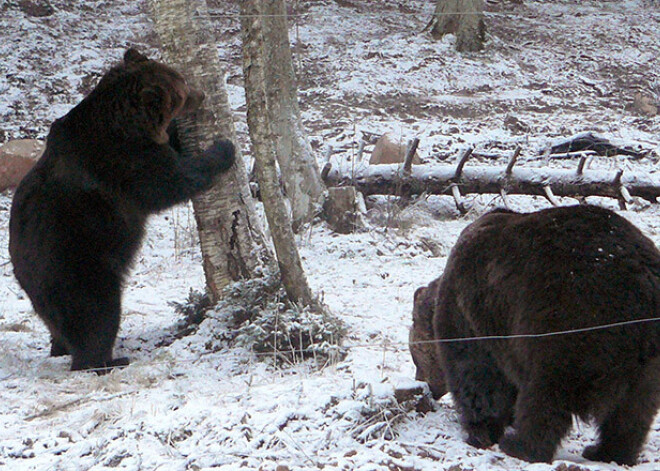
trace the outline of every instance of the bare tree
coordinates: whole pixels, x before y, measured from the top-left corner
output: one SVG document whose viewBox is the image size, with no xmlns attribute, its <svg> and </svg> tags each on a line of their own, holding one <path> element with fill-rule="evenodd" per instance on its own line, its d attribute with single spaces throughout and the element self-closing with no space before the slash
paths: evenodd
<svg viewBox="0 0 660 471">
<path fill-rule="evenodd" d="M 431 27 L 431 33 L 435 38 L 439 38 L 445 35 L 451 33 L 456 35 L 456 47 L 459 52 L 473 52 L 483 49 L 485 38 L 485 25 L 483 15 L 483 0 L 437 0 L 436 8 L 432 19 L 427 27 Z"/>
<path fill-rule="evenodd" d="M 306 138 L 297 99 L 297 88 L 292 59 L 288 30 L 286 5 L 284 0 L 262 0 L 259 6 L 262 11 L 264 40 L 260 46 L 263 59 L 264 74 L 268 79 L 265 84 L 265 97 L 270 125 L 275 138 L 276 153 L 286 194 L 290 202 L 291 207 L 294 231 L 298 231 L 302 224 L 310 221 L 319 210 L 321 205 L 325 188 L 321 178 L 319 169 L 311 147 Z"/>
<path fill-rule="evenodd" d="M 224 80 L 225 73 L 220 64 L 212 36 L 206 0 L 150 0 L 156 31 L 161 41 L 164 60 L 184 72 L 191 85 L 204 91 L 206 98 L 200 111 L 186 121 L 178 123 L 182 130 L 183 144 L 187 151 L 194 152 L 206 147 L 220 135 L 236 142 L 236 134 Z M 261 269 L 271 261 L 272 257 L 266 247 L 262 229 L 250 193 L 243 157 L 238 152 L 236 163 L 231 170 L 220 176 L 210 191 L 192 200 L 199 233 L 207 286 L 212 297 L 216 300 L 221 297 L 222 289 L 233 281 L 245 278 L 252 278 L 261 274 Z"/>
<path fill-rule="evenodd" d="M 295 242 L 291 221 L 280 189 L 275 154 L 275 136 L 272 128 L 271 115 L 266 108 L 270 102 L 266 99 L 267 82 L 271 79 L 265 66 L 266 58 L 264 5 L 269 0 L 242 0 L 240 5 L 243 42 L 243 63 L 247 108 L 247 118 L 262 199 L 276 251 L 282 282 L 290 300 L 306 305 L 312 305 L 314 301 L 305 275 Z"/>
</svg>

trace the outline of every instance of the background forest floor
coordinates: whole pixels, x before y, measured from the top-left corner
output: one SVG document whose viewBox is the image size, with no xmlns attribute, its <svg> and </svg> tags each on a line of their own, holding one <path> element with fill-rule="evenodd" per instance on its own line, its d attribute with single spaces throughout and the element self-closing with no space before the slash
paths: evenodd
<svg viewBox="0 0 660 471">
<path fill-rule="evenodd" d="M 132 357 L 132 366 L 104 377 L 67 371 L 69 358 L 48 358 L 48 334 L 14 279 L 6 250 L 11 191 L 0 195 L 0 468 L 15 470 L 97 470 L 274 469 L 279 465 L 298 470 L 577 470 L 616 469 L 613 465 L 586 462 L 579 453 L 594 437 L 593 427 L 578 422 L 551 464 L 529 464 L 506 456 L 496 447 L 481 451 L 466 445 L 448 395 L 439 402 L 437 411 L 421 414 L 398 407 L 393 389 L 411 383 L 415 373 L 407 346 L 413 290 L 438 276 L 459 233 L 471 220 L 502 201 L 494 195 L 469 195 L 470 213 L 460 217 L 449 197 L 429 197 L 402 208 L 383 198 L 371 199 L 367 231 L 337 235 L 321 222 L 314 223 L 298 239 L 309 281 L 333 312 L 348 324 L 347 358 L 319 370 L 310 362 L 284 367 L 224 343 L 220 319 L 206 320 L 195 334 L 178 339 L 173 336 L 180 318 L 169 302 L 184 302 L 191 288 L 201 290 L 204 284 L 192 210 L 183 205 L 152 219 L 147 239 L 125 288 L 123 321 L 116 353 Z M 405 141 L 420 136 L 419 156 L 426 161 L 454 162 L 460 150 L 471 144 L 481 156 L 473 161 L 503 166 L 516 145 L 523 148 L 519 166 L 563 166 L 577 163 L 543 158 L 539 153 L 551 140 L 587 130 L 652 151 L 640 161 L 621 156 L 592 158 L 591 168 L 627 170 L 655 174 L 660 147 L 660 118 L 648 106 L 659 106 L 660 6 L 657 1 L 526 1 L 523 5 L 501 2 L 487 7 L 488 43 L 484 52 L 462 56 L 455 52 L 451 36 L 437 42 L 422 31 L 434 8 L 433 0 L 303 0 L 291 2 L 290 31 L 305 123 L 319 158 L 329 145 L 335 149 L 333 162 L 356 166 L 355 157 L 362 132 L 392 133 Z M 35 16 L 30 2 L 0 0 L 0 143 L 13 138 L 44 137 L 52 120 L 69 111 L 130 44 L 157 55 L 157 45 L 145 3 L 126 0 L 54 0 L 48 16 Z M 220 56 L 228 68 L 227 80 L 242 146 L 248 148 L 240 59 L 240 43 L 237 1 L 209 1 Z M 660 245 L 660 208 L 639 201 L 622 213 Z M 636 470 L 660 470 L 660 422 L 656 421 Z M 550 205 L 540 197 L 512 197 L 513 209 L 529 211 Z M 616 209 L 615 200 L 588 198 L 592 202 Z"/>
</svg>

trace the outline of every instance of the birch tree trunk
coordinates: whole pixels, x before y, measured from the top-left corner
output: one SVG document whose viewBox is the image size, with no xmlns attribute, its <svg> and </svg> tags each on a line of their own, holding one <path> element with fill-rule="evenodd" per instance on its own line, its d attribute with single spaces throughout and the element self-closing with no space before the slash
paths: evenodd
<svg viewBox="0 0 660 471">
<path fill-rule="evenodd" d="M 241 13 L 241 25 L 243 41 L 243 64 L 247 109 L 247 120 L 255 161 L 255 167 L 265 210 L 276 251 L 282 282 L 290 300 L 305 305 L 312 305 L 314 301 L 304 273 L 296 245 L 290 218 L 280 188 L 276 163 L 273 132 L 270 125 L 266 99 L 266 70 L 264 66 L 265 37 L 264 32 L 264 15 L 259 7 L 263 0 L 242 0 L 240 5 Z"/>
<path fill-rule="evenodd" d="M 236 142 L 236 135 L 232 114 L 224 81 L 225 72 L 220 65 L 211 31 L 206 0 L 150 0 L 156 31 L 161 41 L 163 60 L 184 73 L 190 85 L 205 92 L 206 98 L 201 109 L 185 121 L 178 122 L 185 152 L 199 152 L 221 136 Z M 220 175 L 212 188 L 192 200 L 199 233 L 206 281 L 209 292 L 215 301 L 221 297 L 222 289 L 233 281 L 260 276 L 265 265 L 272 261 L 272 257 L 266 247 L 263 231 L 250 193 L 248 179 L 242 155 L 237 148 L 236 164 L 228 171 Z"/>
<path fill-rule="evenodd" d="M 298 231 L 304 223 L 311 221 L 321 207 L 325 188 L 321 178 L 319 168 L 303 127 L 297 99 L 297 90 L 288 31 L 285 0 L 261 0 L 258 5 L 263 15 L 263 33 L 262 52 L 264 72 L 266 78 L 265 87 L 265 94 L 268 116 L 275 139 L 277 161 L 280 167 L 286 195 L 289 199 L 291 206 L 294 231 Z"/>
<path fill-rule="evenodd" d="M 437 0 L 436 7 L 432 21 L 432 25 L 431 33 L 434 37 L 438 38 L 451 33 L 456 35 L 456 47 L 459 52 L 474 52 L 483 49 L 485 38 L 485 25 L 483 15 L 483 0 Z"/>
</svg>

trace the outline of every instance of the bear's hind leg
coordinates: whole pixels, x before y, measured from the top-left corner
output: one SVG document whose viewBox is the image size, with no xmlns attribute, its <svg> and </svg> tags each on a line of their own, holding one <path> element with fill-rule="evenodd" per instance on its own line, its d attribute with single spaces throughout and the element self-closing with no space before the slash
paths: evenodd
<svg viewBox="0 0 660 471">
<path fill-rule="evenodd" d="M 114 367 L 129 365 L 129 361 L 126 357 L 113 359 L 112 354 L 114 344 L 119 327 L 121 304 L 121 288 L 119 279 L 106 274 L 94 273 L 91 280 L 80 284 L 77 289 L 70 291 L 66 305 L 67 315 L 63 321 L 62 335 L 71 347 L 72 360 L 71 371 L 93 369 L 99 374 L 106 374 Z"/>
<path fill-rule="evenodd" d="M 59 287 L 46 291 L 46 295 L 40 295 L 39 291 L 34 289 L 33 284 L 22 284 L 24 288 L 29 295 L 35 311 L 47 326 L 50 332 L 51 346 L 49 356 L 54 357 L 69 355 L 69 349 L 61 333 L 61 325 L 62 313 L 66 311 L 66 307 L 60 306 L 57 300 L 62 298 Z"/>
<path fill-rule="evenodd" d="M 593 461 L 609 462 L 613 461 L 620 465 L 634 465 L 653 421 L 660 402 L 657 380 L 658 361 L 647 366 L 641 373 L 613 409 L 599 425 L 599 438 L 597 443 L 585 448 L 583 455 L 586 459 Z"/>
<path fill-rule="evenodd" d="M 51 339 L 51 345 L 50 356 L 55 357 L 64 356 L 69 354 L 69 351 L 65 344 L 62 340 L 57 338 L 53 336 Z"/>
<path fill-rule="evenodd" d="M 572 425 L 572 414 L 556 403 L 552 397 L 556 395 L 557 387 L 543 387 L 532 382 L 528 387 L 520 389 L 515 409 L 515 418 L 512 430 L 507 431 L 501 439 L 499 443 L 501 450 L 510 455 L 531 462 L 551 462 L 557 447 Z"/>
</svg>

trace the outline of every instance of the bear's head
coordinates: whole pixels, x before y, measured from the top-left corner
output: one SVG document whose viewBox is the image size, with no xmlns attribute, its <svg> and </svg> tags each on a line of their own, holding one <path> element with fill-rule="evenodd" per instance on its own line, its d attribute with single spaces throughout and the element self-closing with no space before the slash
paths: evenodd
<svg viewBox="0 0 660 471">
<path fill-rule="evenodd" d="M 435 300 L 440 279 L 432 282 L 429 286 L 418 288 L 414 294 L 413 323 L 409 336 L 409 347 L 416 369 L 415 380 L 427 382 L 434 398 L 438 399 L 446 393 L 447 389 L 438 352 L 434 340 L 433 317 L 435 306 Z"/>
<path fill-rule="evenodd" d="M 115 113 L 111 127 L 125 135 L 139 136 L 151 139 L 159 144 L 165 144 L 170 140 L 166 130 L 173 119 L 198 109 L 204 98 L 204 93 L 190 87 L 182 75 L 171 67 L 157 61 L 150 59 L 133 48 L 129 48 L 124 55 L 123 62 L 110 69 L 101 80 L 93 93 L 98 100 L 106 106 L 110 105 Z"/>
</svg>

